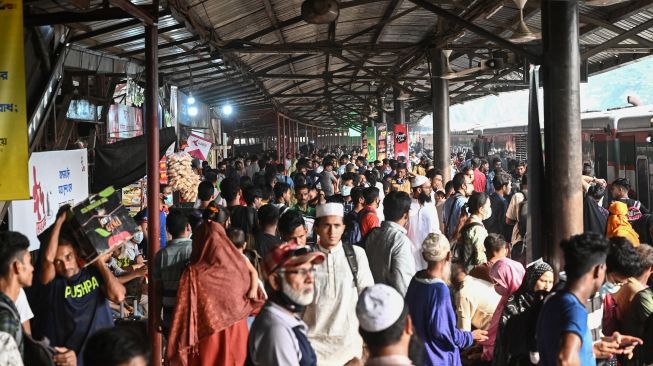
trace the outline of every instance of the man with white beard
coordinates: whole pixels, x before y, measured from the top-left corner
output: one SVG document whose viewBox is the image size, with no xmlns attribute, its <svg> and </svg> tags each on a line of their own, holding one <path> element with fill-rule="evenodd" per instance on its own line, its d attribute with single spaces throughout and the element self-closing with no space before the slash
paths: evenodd
<svg viewBox="0 0 653 366">
<path fill-rule="evenodd" d="M 294 243 L 284 243 L 272 250 L 265 258 L 264 269 L 269 290 L 270 289 L 268 301 L 253 323 L 248 340 L 248 354 L 252 364 L 278 366 L 292 365 L 313 366 L 317 365 L 317 358 L 307 336 L 307 326 L 299 316 L 305 306 L 313 302 L 314 296 L 314 276 L 315 270 L 313 265 L 322 263 L 325 258 L 324 254 L 314 251 L 308 246 L 299 247 Z"/>
<path fill-rule="evenodd" d="M 316 352 L 319 366 L 341 366 L 355 358 L 361 358 L 363 353 L 363 342 L 358 330 L 358 320 L 356 314 L 356 306 L 359 295 L 365 288 L 374 284 L 366 253 L 362 248 L 341 241 L 345 228 L 343 219 L 344 211 L 343 205 L 338 203 L 327 203 L 316 207 L 317 220 L 315 229 L 319 236 L 317 250 L 325 255 L 324 263 L 316 265 L 316 275 L 315 282 L 316 292 L 314 301 L 306 307 L 303 318 L 309 328 L 308 336 Z"/>
</svg>

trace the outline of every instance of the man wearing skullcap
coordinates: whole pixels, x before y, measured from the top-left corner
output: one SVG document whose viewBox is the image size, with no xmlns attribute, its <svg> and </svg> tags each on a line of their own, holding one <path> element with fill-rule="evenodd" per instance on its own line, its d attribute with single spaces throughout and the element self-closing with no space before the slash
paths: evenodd
<svg viewBox="0 0 653 366">
<path fill-rule="evenodd" d="M 476 330 L 472 332 L 462 331 L 456 328 L 456 320 L 447 283 L 450 279 L 451 271 L 451 254 L 449 242 L 443 234 L 429 234 L 422 244 L 422 254 L 428 264 L 427 269 L 418 272 L 412 280 L 407 291 L 406 298 L 417 335 L 425 347 L 425 352 L 423 364 L 427 366 L 434 365 L 442 365 L 461 366 L 460 350 L 472 346 L 475 341 L 485 341 L 487 332 L 482 330 Z"/>
<path fill-rule="evenodd" d="M 412 322 L 402 295 L 393 288 L 384 284 L 376 284 L 365 289 L 361 294 L 357 304 L 356 311 L 360 326 L 359 330 L 369 350 L 369 358 L 365 365 L 370 366 L 414 366 L 408 356 L 410 339 L 413 332 Z"/>
<path fill-rule="evenodd" d="M 316 207 L 316 232 L 320 235 L 315 249 L 326 256 L 324 262 L 315 265 L 316 272 L 315 281 L 315 297 L 313 303 L 306 307 L 303 318 L 309 328 L 308 336 L 317 356 L 319 366 L 341 366 L 354 358 L 362 358 L 363 343 L 358 331 L 358 322 L 355 311 L 359 295 L 365 288 L 374 284 L 365 251 L 361 248 L 347 244 L 343 244 L 341 239 L 345 228 L 343 219 L 344 213 L 343 205 L 339 203 L 327 203 Z"/>
<path fill-rule="evenodd" d="M 426 268 L 426 263 L 422 257 L 421 252 L 421 244 L 429 233 L 440 233 L 439 222 L 436 208 L 434 203 L 431 198 L 432 187 L 429 179 L 422 175 L 418 175 L 411 181 L 412 193 L 412 198 L 409 216 L 408 231 L 408 236 L 412 242 L 412 250 L 415 261 L 415 269 L 421 270 Z"/>
</svg>

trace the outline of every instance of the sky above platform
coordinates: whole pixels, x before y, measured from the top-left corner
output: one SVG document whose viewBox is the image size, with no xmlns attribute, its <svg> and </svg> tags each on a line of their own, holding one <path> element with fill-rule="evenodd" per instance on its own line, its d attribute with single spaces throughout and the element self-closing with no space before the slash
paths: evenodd
<svg viewBox="0 0 653 366">
<path fill-rule="evenodd" d="M 635 95 L 646 105 L 653 105 L 653 57 L 649 57 L 640 61 L 603 73 L 590 77 L 587 83 L 581 84 L 581 111 L 596 111 L 628 106 L 626 99 L 628 95 Z M 486 128 L 499 126 L 518 125 L 526 123 L 528 111 L 528 90 L 502 93 L 497 96 L 490 96 L 455 105 L 450 108 L 450 122 L 452 130 L 466 130 L 479 127 Z M 432 124 L 432 116 L 428 115 L 420 121 L 420 125 L 429 128 Z M 540 89 L 540 99 L 542 94 Z"/>
</svg>

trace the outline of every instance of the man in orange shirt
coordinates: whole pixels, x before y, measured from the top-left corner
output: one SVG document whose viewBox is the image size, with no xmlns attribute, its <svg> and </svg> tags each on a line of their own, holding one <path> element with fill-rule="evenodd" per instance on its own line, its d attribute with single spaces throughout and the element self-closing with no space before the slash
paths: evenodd
<svg viewBox="0 0 653 366">
<path fill-rule="evenodd" d="M 363 190 L 363 195 L 365 202 L 365 207 L 359 212 L 359 221 L 363 240 L 372 229 L 380 226 L 380 222 L 376 210 L 379 206 L 380 201 L 378 188 L 374 187 L 368 187 Z"/>
</svg>

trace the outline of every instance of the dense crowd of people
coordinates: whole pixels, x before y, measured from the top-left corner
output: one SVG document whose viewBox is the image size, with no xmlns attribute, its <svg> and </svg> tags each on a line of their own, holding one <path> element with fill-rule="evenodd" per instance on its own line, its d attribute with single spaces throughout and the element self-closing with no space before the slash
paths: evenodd
<svg viewBox="0 0 653 366">
<path fill-rule="evenodd" d="M 66 232 L 67 207 L 63 207 L 40 250 L 30 254 L 28 238 L 17 232 L 0 232 L 0 365 L 146 365 L 150 357 L 142 318 L 153 317 L 163 337 L 166 365 L 394 365 L 645 365 L 653 363 L 653 293 L 650 287 L 653 267 L 650 214 L 632 195 L 628 179 L 619 178 L 610 185 L 592 175 L 591 166 L 583 168 L 585 232 L 560 243 L 565 262 L 559 273 L 541 258 L 527 263 L 530 249 L 527 164 L 504 156 L 481 157 L 469 152 L 452 155 L 450 182 L 424 155 L 369 161 L 364 155 L 339 147 L 278 158 L 274 152 L 220 160 L 215 169 L 206 162 L 193 164 L 201 179 L 196 202 L 182 202 L 168 185 L 160 188 L 160 251 L 147 254 L 147 209 L 134 216 L 140 230 L 119 249 L 102 254 L 92 265 L 82 266 L 75 241 Z M 150 276 L 158 283 L 155 314 L 147 314 L 147 284 Z M 152 274 L 147 272 L 146 261 L 154 261 Z M 48 338 L 47 345 L 34 340 Z"/>
</svg>

